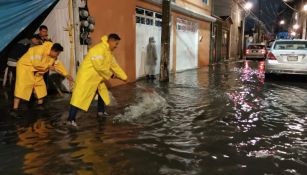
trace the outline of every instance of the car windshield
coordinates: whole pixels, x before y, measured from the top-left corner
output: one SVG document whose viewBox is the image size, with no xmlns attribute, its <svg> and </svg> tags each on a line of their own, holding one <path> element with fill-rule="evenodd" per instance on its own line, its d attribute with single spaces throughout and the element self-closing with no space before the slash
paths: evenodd
<svg viewBox="0 0 307 175">
<path fill-rule="evenodd" d="M 283 41 L 281 42 L 276 42 L 275 46 L 274 47 L 275 50 L 307 50 L 307 41 Z"/>
<path fill-rule="evenodd" d="M 266 47 L 263 45 L 250 45 L 249 44 L 248 49 L 263 49 Z"/>
</svg>

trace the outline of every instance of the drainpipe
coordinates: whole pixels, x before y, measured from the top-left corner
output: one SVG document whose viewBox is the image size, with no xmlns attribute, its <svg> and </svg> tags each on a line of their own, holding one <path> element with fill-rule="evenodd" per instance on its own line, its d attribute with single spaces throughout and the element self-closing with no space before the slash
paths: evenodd
<svg viewBox="0 0 307 175">
<path fill-rule="evenodd" d="M 161 54 L 160 73 L 160 81 L 163 82 L 168 82 L 169 80 L 169 71 L 168 66 L 169 68 L 170 52 L 170 40 L 171 20 L 171 1 L 169 0 L 163 0 L 162 7 L 162 24 L 161 43 Z"/>
<path fill-rule="evenodd" d="M 79 7 L 85 7 L 86 2 L 82 0 L 83 1 L 77 0 L 72 0 L 73 2 L 73 19 L 74 33 L 75 57 L 75 70 L 77 73 L 77 70 L 80 64 L 83 60 L 83 58 L 87 49 L 87 46 L 81 46 L 80 41 L 80 28 L 79 11 Z"/>
<path fill-rule="evenodd" d="M 214 47 L 213 43 L 214 37 L 213 39 L 214 27 L 214 22 L 211 22 L 210 31 L 211 29 L 210 35 L 210 39 L 209 54 L 210 52 L 209 59 L 209 65 L 212 64 L 213 60 L 213 47 Z M 211 16 L 215 15 L 214 14 L 214 1 L 210 1 L 211 3 Z"/>
<path fill-rule="evenodd" d="M 68 25 L 66 29 L 68 31 L 70 43 L 70 54 L 69 75 L 72 75 L 70 76 L 75 77 L 76 72 L 75 69 L 75 53 L 74 47 L 75 49 L 74 32 L 73 14 L 73 0 L 69 0 L 69 6 L 68 4 L 69 12 L 69 18 Z M 70 83 L 70 87 L 72 87 L 71 81 Z"/>
<path fill-rule="evenodd" d="M 246 14 L 244 13 L 242 21 L 242 28 L 241 26 L 242 30 L 242 34 L 241 38 L 242 36 L 241 43 L 241 54 L 240 58 L 243 59 L 244 54 L 245 42 L 245 33 L 244 35 L 245 28 Z"/>
</svg>

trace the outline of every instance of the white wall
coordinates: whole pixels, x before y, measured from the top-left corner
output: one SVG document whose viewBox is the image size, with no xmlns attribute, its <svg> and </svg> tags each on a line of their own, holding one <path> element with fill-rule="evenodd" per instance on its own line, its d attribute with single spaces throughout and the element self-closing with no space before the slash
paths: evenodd
<svg viewBox="0 0 307 175">
<path fill-rule="evenodd" d="M 193 69 L 198 67 L 198 24 L 191 21 L 185 20 L 178 18 L 177 19 L 176 40 L 176 71 L 181 71 L 189 69 Z"/>
<path fill-rule="evenodd" d="M 66 0 L 60 0 L 58 3 L 48 16 L 42 24 L 47 26 L 48 28 L 49 38 L 55 43 L 60 43 L 64 48 L 64 50 L 60 55 L 58 59 L 62 61 L 66 68 L 69 73 L 70 67 L 70 56 L 71 58 L 70 51 L 71 46 L 68 31 L 65 31 L 65 28 L 67 28 L 69 19 L 68 2 L 70 1 Z M 63 83 L 68 90 L 68 84 L 67 80 L 64 80 Z M 73 50 L 73 57 L 75 57 L 74 54 L 74 47 Z M 74 75 L 75 71 L 74 73 L 73 71 L 73 77 Z M 73 69 L 75 70 L 74 66 Z"/>
</svg>

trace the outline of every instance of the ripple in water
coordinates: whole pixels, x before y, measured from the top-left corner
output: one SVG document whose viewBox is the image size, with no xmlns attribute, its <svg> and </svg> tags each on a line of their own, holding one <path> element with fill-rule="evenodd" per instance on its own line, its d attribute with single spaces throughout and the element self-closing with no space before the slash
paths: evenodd
<svg viewBox="0 0 307 175">
<path fill-rule="evenodd" d="M 113 118 L 114 122 L 131 122 L 150 114 L 156 111 L 166 108 L 167 104 L 166 100 L 155 91 L 144 91 L 138 94 L 137 95 L 137 99 L 138 99 L 136 103 L 126 107 L 123 114 L 119 114 L 117 115 Z"/>
</svg>

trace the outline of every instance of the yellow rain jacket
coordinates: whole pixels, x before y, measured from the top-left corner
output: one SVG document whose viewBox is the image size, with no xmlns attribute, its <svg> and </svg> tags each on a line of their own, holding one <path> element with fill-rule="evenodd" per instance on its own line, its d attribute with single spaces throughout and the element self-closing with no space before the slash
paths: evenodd
<svg viewBox="0 0 307 175">
<path fill-rule="evenodd" d="M 70 104 L 83 110 L 87 111 L 97 91 L 104 101 L 106 105 L 110 104 L 110 100 L 108 90 L 104 82 L 110 79 L 113 73 L 119 78 L 123 80 L 127 80 L 127 75 L 117 63 L 109 48 L 109 44 L 107 42 L 108 36 L 103 36 L 100 43 L 91 48 L 88 53 L 85 57 L 83 62 L 82 62 L 77 74 L 73 91 L 72 98 Z"/>
<path fill-rule="evenodd" d="M 49 66 L 53 65 L 55 67 L 56 71 L 66 77 L 68 74 L 64 66 L 60 61 L 50 57 L 49 54 L 53 43 L 49 42 L 43 43 L 45 44 L 32 47 L 23 55 L 17 63 L 16 68 L 16 75 L 15 94 L 14 92 L 15 97 L 28 101 L 30 99 L 33 89 L 38 99 L 41 99 L 47 95 L 46 85 L 43 78 L 43 74 L 47 72 L 49 68 Z"/>
</svg>

